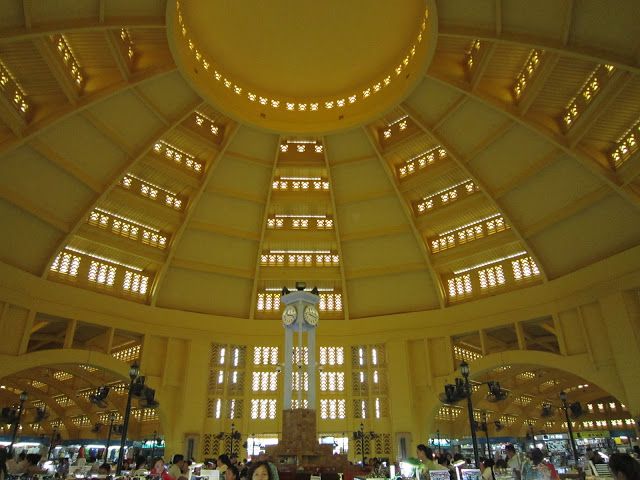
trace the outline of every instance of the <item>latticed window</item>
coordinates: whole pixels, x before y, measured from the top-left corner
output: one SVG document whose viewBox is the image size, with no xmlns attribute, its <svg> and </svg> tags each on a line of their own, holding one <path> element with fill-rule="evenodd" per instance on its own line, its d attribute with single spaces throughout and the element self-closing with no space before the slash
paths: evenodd
<svg viewBox="0 0 640 480">
<path fill-rule="evenodd" d="M 262 292 L 257 294 L 257 311 L 276 311 L 280 310 L 280 302 L 281 296 L 280 292 Z"/>
<path fill-rule="evenodd" d="M 458 418 L 461 414 L 463 409 L 460 407 L 448 405 L 442 405 L 439 409 L 436 415 L 436 420 L 445 421 L 453 421 Z"/>
<path fill-rule="evenodd" d="M 342 297 L 341 293 L 320 293 L 319 309 L 322 311 L 342 311 L 343 308 L 342 303 Z"/>
<path fill-rule="evenodd" d="M 308 372 L 301 372 L 292 372 L 292 390 L 297 391 L 301 390 L 306 392 L 308 391 L 309 385 Z"/>
<path fill-rule="evenodd" d="M 261 347 L 257 346 L 259 347 L 254 347 L 253 360 L 254 365 L 278 365 L 278 347 Z"/>
<path fill-rule="evenodd" d="M 294 409 L 305 409 L 309 408 L 308 401 L 307 399 L 303 399 L 300 403 L 300 401 L 296 399 L 292 399 L 291 402 L 291 408 Z"/>
<path fill-rule="evenodd" d="M 252 372 L 252 390 L 255 392 L 265 392 L 270 391 L 274 392 L 277 391 L 278 372 Z"/>
<path fill-rule="evenodd" d="M 50 269 L 55 272 L 62 275 L 66 275 L 72 277 L 77 277 L 81 259 L 82 258 L 69 252 L 60 252 L 57 256 L 52 265 Z"/>
<path fill-rule="evenodd" d="M 346 418 L 346 399 L 320 399 L 320 415 L 321 419 L 342 419 Z"/>
<path fill-rule="evenodd" d="M 235 394 L 242 394 L 244 390 L 244 371 L 240 370 L 232 370 L 228 372 L 227 390 L 228 394 L 234 395 Z"/>
<path fill-rule="evenodd" d="M 292 361 L 294 365 L 309 365 L 309 360 L 308 349 L 305 345 L 301 350 L 300 347 L 294 347 L 292 354 L 293 356 Z"/>
<path fill-rule="evenodd" d="M 275 419 L 276 415 L 276 399 L 251 399 L 251 419 Z"/>
<path fill-rule="evenodd" d="M 130 271 L 126 271 L 124 276 L 123 285 L 123 291 L 134 294 L 144 295 L 147 293 L 149 281 L 149 277 L 145 275 L 138 273 Z"/>
<path fill-rule="evenodd" d="M 320 372 L 320 391 L 326 391 L 331 392 L 344 391 L 344 372 Z"/>
<path fill-rule="evenodd" d="M 463 360 L 469 363 L 475 360 L 482 358 L 484 356 L 480 353 L 457 345 L 453 345 L 454 359 L 461 361 Z"/>
<path fill-rule="evenodd" d="M 320 347 L 319 359 L 320 365 L 326 365 L 331 366 L 344 364 L 344 347 Z"/>
<path fill-rule="evenodd" d="M 364 399 L 354 399 L 353 404 L 354 418 L 359 419 L 366 419 L 368 415 L 368 400 Z"/>
<path fill-rule="evenodd" d="M 157 409 L 153 408 L 135 408 L 131 410 L 131 415 L 135 418 L 140 422 L 146 422 L 155 421 L 159 420 Z"/>
<path fill-rule="evenodd" d="M 483 289 L 493 288 L 502 285 L 506 282 L 502 265 L 497 265 L 478 270 L 478 276 L 480 284 L 480 288 Z"/>
<path fill-rule="evenodd" d="M 448 287 L 449 297 L 452 298 L 468 296 L 472 294 L 472 290 L 471 275 L 468 273 L 464 273 L 466 274 L 459 275 L 452 278 L 448 279 Z"/>
<path fill-rule="evenodd" d="M 140 358 L 141 350 L 141 345 L 137 344 L 129 347 L 118 350 L 119 351 L 112 352 L 112 356 L 117 359 L 124 362 L 131 362 L 136 359 Z"/>
<path fill-rule="evenodd" d="M 540 275 L 540 272 L 537 265 L 531 257 L 524 257 L 512 261 L 514 279 L 518 281 L 534 277 Z"/>
<path fill-rule="evenodd" d="M 111 287 L 114 283 L 117 270 L 116 266 L 95 260 L 91 260 L 88 275 L 88 280 L 97 284 Z"/>
<path fill-rule="evenodd" d="M 241 399 L 232 398 L 227 401 L 227 415 L 226 413 L 227 418 L 232 420 L 237 419 L 241 419 L 243 414 L 243 400 Z"/>
</svg>

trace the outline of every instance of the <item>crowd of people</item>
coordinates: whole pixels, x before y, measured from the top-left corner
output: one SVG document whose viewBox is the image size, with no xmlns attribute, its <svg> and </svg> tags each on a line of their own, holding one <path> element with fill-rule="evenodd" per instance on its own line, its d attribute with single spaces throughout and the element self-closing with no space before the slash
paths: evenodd
<svg viewBox="0 0 640 480">
<path fill-rule="evenodd" d="M 240 461 L 236 455 L 221 455 L 216 459 L 209 460 L 201 464 L 185 459 L 183 455 L 176 454 L 168 466 L 161 457 L 149 458 L 142 455 L 136 455 L 125 459 L 123 469 L 130 477 L 149 478 L 156 480 L 188 480 L 191 473 L 205 476 L 207 471 L 217 470 L 221 480 L 280 480 L 276 466 L 263 454 L 254 461 Z M 496 480 L 497 476 L 502 478 L 506 476 L 518 480 L 559 480 L 559 475 L 554 465 L 545 456 L 544 452 L 538 448 L 533 449 L 526 455 L 522 452 L 518 452 L 513 445 L 506 445 L 504 457 L 498 455 L 494 458 L 481 458 L 479 466 L 483 480 Z M 453 454 L 447 451 L 437 453 L 425 445 L 421 444 L 417 446 L 418 467 L 420 480 L 430 480 L 429 471 L 450 471 L 450 478 L 457 479 L 455 468 L 473 468 L 470 459 L 466 459 L 459 453 Z M 0 448 L 0 480 L 21 476 L 30 477 L 40 474 L 52 474 L 51 469 L 44 468 L 41 464 L 41 454 L 21 452 L 13 458 L 9 456 L 6 449 Z M 587 448 L 586 459 L 593 463 L 607 463 L 616 480 L 640 480 L 640 449 L 636 448 L 633 455 L 622 453 L 613 453 L 607 457 Z M 104 477 L 114 474 L 111 464 L 99 462 L 93 457 L 87 461 L 82 452 L 75 459 L 73 465 L 87 469 L 87 476 L 94 474 Z M 60 458 L 55 461 L 55 477 L 66 478 L 71 465 L 68 458 Z M 369 465 L 372 472 L 388 478 L 388 473 L 376 458 Z"/>
<path fill-rule="evenodd" d="M 479 467 L 483 480 L 496 480 L 496 476 L 507 476 L 517 480 L 559 480 L 559 475 L 554 465 L 546 457 L 543 451 L 539 448 L 534 448 L 526 455 L 522 452 L 518 452 L 514 445 L 508 444 L 505 449 L 505 457 L 498 455 L 493 459 L 481 457 Z M 432 449 L 420 444 L 417 448 L 417 455 L 420 462 L 420 474 L 421 480 L 429 480 L 428 472 L 435 470 L 450 470 L 452 480 L 457 477 L 454 471 L 455 466 L 462 468 L 472 468 L 471 459 L 464 459 L 460 453 L 452 454 L 447 451 L 436 454 Z M 592 463 L 607 463 L 616 480 L 640 480 L 640 448 L 635 447 L 633 455 L 626 453 L 612 453 L 607 460 L 596 451 L 587 448 L 586 459 Z"/>
</svg>

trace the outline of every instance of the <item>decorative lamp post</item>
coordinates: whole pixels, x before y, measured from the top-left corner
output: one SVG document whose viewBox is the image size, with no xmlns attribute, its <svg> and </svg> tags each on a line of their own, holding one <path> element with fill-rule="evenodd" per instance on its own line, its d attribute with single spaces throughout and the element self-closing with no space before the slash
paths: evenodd
<svg viewBox="0 0 640 480">
<path fill-rule="evenodd" d="M 441 455 L 441 445 L 440 432 L 438 428 L 437 432 L 438 450 L 438 454 Z"/>
<path fill-rule="evenodd" d="M 466 395 L 469 420 L 474 455 L 474 459 L 476 468 L 479 468 L 479 456 L 476 432 L 473 415 L 472 392 L 471 386 L 469 380 L 470 369 L 468 363 L 463 360 L 460 364 L 460 370 L 464 380 L 464 386 Z"/>
<path fill-rule="evenodd" d="M 24 407 L 24 404 L 28 398 L 28 395 L 26 391 L 20 392 L 19 399 L 20 403 L 17 415 L 13 429 L 12 434 L 11 442 L 8 449 L 9 456 L 13 455 L 13 448 L 16 438 L 20 422 Z"/>
<path fill-rule="evenodd" d="M 360 429 L 359 433 L 361 446 L 362 462 L 362 466 L 364 469 L 365 463 L 365 439 L 364 426 L 362 421 L 360 425 Z"/>
<path fill-rule="evenodd" d="M 134 362 L 131 366 L 129 371 L 130 383 L 128 393 L 126 406 L 124 414 L 123 428 L 118 457 L 116 472 L 117 475 L 121 475 L 124 457 L 124 451 L 127 434 L 129 420 L 131 408 L 132 396 L 134 383 L 138 377 L 140 372 L 138 364 Z"/>
<path fill-rule="evenodd" d="M 562 408 L 564 412 L 565 416 L 573 454 L 576 467 L 578 463 L 578 454 L 577 449 L 574 438 L 572 424 L 569 417 L 568 410 L 567 399 L 567 395 L 564 390 L 559 393 L 560 399 L 562 403 Z"/>
<path fill-rule="evenodd" d="M 492 455 L 490 443 L 488 430 L 487 413 L 484 409 L 481 414 L 481 420 L 482 422 L 481 426 L 485 433 L 487 452 L 488 458 L 492 460 Z"/>
<path fill-rule="evenodd" d="M 110 422 L 109 427 L 108 434 L 105 451 L 104 458 L 104 462 L 108 461 L 108 453 L 110 445 L 112 432 L 113 432 L 113 425 L 116 418 L 116 416 L 115 412 L 111 412 L 108 417 Z"/>
<path fill-rule="evenodd" d="M 54 446 L 54 442 L 56 438 L 56 436 L 58 432 L 58 427 L 54 425 L 53 430 L 50 439 L 48 451 L 47 456 L 47 460 L 49 460 L 51 456 Z"/>
</svg>

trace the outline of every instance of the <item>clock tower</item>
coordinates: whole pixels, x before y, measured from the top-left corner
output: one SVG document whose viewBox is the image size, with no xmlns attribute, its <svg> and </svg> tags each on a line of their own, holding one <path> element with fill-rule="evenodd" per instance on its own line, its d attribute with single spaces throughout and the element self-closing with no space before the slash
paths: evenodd
<svg viewBox="0 0 640 480">
<path fill-rule="evenodd" d="M 299 387 L 297 391 L 297 408 L 303 408 L 304 400 L 307 400 L 307 409 L 316 410 L 316 394 L 315 390 L 316 382 L 315 334 L 319 319 L 318 305 L 319 297 L 314 288 L 314 293 L 301 289 L 297 284 L 298 290 L 286 293 L 281 298 L 281 302 L 284 306 L 282 317 L 283 324 L 285 329 L 284 363 L 284 410 L 290 410 L 292 405 L 293 381 L 294 373 L 297 378 Z M 303 390 L 305 366 L 308 379 L 308 392 Z M 306 367 L 305 365 L 304 347 L 307 349 L 308 360 Z M 297 346 L 298 355 L 294 355 Z"/>
</svg>

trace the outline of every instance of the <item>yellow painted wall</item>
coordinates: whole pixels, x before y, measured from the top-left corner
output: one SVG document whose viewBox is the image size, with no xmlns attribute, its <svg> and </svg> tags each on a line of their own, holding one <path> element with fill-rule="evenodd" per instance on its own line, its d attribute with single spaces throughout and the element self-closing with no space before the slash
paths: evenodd
<svg viewBox="0 0 640 480">
<path fill-rule="evenodd" d="M 567 370 L 603 388 L 626 404 L 634 418 L 640 417 L 640 370 L 636 367 L 640 352 L 640 272 L 636 268 L 640 263 L 640 248 L 636 248 L 564 277 L 541 285 L 439 310 L 367 318 L 348 321 L 326 320 L 320 322 L 317 345 L 345 345 L 346 378 L 350 379 L 349 346 L 383 344 L 386 350 L 390 417 L 379 422 L 367 418 L 366 429 L 382 428 L 392 434 L 408 433 L 414 441 L 411 450 L 435 430 L 434 413 L 440 405 L 437 396 L 456 374 L 452 348 L 452 335 L 505 325 L 519 327 L 520 322 L 546 315 L 553 316 L 562 355 L 522 349 L 491 354 L 471 364 L 472 374 L 479 374 L 503 364 L 535 364 Z M 251 361 L 251 346 L 282 345 L 282 328 L 278 321 L 228 318 L 154 308 L 39 279 L 4 264 L 0 264 L 0 333 L 4 340 L 0 349 L 0 377 L 34 365 L 68 361 L 94 363 L 126 376 L 127 366 L 104 354 L 67 349 L 58 352 L 23 354 L 34 315 L 38 312 L 140 333 L 143 337 L 141 369 L 161 404 L 160 417 L 168 455 L 182 451 L 186 434 L 193 436 L 201 442 L 205 434 L 229 431 L 231 421 L 206 419 L 208 366 L 211 343 L 247 345 L 247 366 Z M 250 368 L 246 368 L 244 416 L 235 425 L 244 434 L 279 431 L 279 421 L 250 421 Z M 354 431 L 361 421 L 353 418 L 352 396 L 347 388 L 347 420 L 319 421 L 320 431 Z"/>
</svg>

